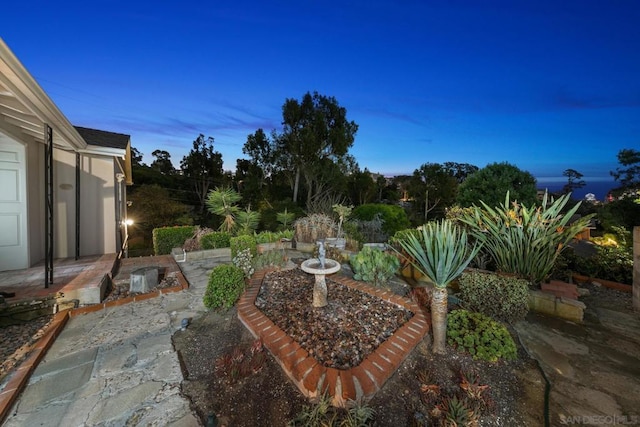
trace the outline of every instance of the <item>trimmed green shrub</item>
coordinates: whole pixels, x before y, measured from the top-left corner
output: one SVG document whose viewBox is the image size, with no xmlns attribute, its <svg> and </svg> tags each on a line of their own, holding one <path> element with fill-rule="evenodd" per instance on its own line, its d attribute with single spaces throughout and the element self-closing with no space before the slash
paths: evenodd
<svg viewBox="0 0 640 427">
<path fill-rule="evenodd" d="M 257 253 L 257 246 L 256 239 L 251 235 L 241 235 L 236 237 L 231 237 L 230 241 L 231 255 L 232 258 L 236 257 L 239 251 L 243 249 L 249 249 L 252 256 L 255 256 Z"/>
<path fill-rule="evenodd" d="M 527 280 L 484 272 L 472 271 L 465 272 L 459 277 L 458 282 L 461 294 L 461 298 L 466 309 L 484 314 L 496 320 L 508 323 L 514 323 L 525 318 L 528 311 L 528 303 L 529 289 Z"/>
<path fill-rule="evenodd" d="M 513 339 L 504 325 L 481 313 L 475 313 L 464 310 L 453 310 L 448 314 L 447 329 L 447 343 L 461 351 L 465 351 L 471 354 L 474 359 L 480 359 L 495 363 L 499 359 L 514 360 L 517 356 L 517 350 Z"/>
<path fill-rule="evenodd" d="M 366 282 L 371 282 L 375 286 L 385 286 L 389 280 L 394 276 L 400 266 L 400 263 L 397 257 L 379 249 L 366 246 L 358 253 L 350 258 L 350 263 L 354 272 L 354 279 Z"/>
<path fill-rule="evenodd" d="M 230 247 L 230 243 L 231 235 L 226 232 L 218 231 L 220 232 L 215 232 L 209 233 L 201 237 L 201 241 L 200 241 L 202 249 L 206 250 L 209 249 L 217 249 Z"/>
<path fill-rule="evenodd" d="M 205 307 L 209 308 L 224 307 L 229 307 L 233 306 L 240 296 L 244 288 L 245 283 L 243 270 L 233 265 L 227 264 L 223 264 L 215 267 L 211 272 L 209 276 L 209 281 L 204 296 L 203 300 Z"/>
<path fill-rule="evenodd" d="M 195 230 L 195 226 L 177 226 L 173 227 L 169 227 L 155 228 L 152 233 L 153 241 L 153 246 L 155 255 L 163 255 L 170 254 L 173 248 L 182 247 L 187 239 L 190 239 L 193 235 Z"/>
</svg>

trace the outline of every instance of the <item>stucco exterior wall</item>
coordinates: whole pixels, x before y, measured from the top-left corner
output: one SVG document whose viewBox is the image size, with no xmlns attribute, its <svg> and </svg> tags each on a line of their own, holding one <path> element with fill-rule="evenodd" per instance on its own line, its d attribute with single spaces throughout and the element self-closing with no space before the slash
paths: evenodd
<svg viewBox="0 0 640 427">
<path fill-rule="evenodd" d="M 81 203 L 80 248 L 81 255 L 92 255 L 118 252 L 115 238 L 117 229 L 115 207 L 114 166 L 112 158 L 102 158 L 95 156 L 81 155 L 81 194 L 80 199 Z"/>
<path fill-rule="evenodd" d="M 45 257 L 44 239 L 45 227 L 44 188 L 44 145 L 34 142 L 26 145 L 27 179 L 27 197 L 28 225 L 27 229 L 29 245 L 29 266 L 34 265 Z"/>
<path fill-rule="evenodd" d="M 93 255 L 118 252 L 116 245 L 116 222 L 114 162 L 112 157 L 91 156 L 82 154 L 81 159 L 80 186 L 80 256 Z M 75 258 L 76 232 L 76 153 L 54 148 L 54 258 Z M 32 143 L 27 145 L 28 213 L 29 252 L 30 256 L 29 265 L 34 265 L 45 258 L 45 227 L 44 148 L 42 144 Z"/>
<path fill-rule="evenodd" d="M 58 149 L 54 149 L 54 178 L 53 182 L 54 194 L 54 258 L 69 258 L 75 256 L 75 211 L 76 207 L 75 194 L 76 189 L 75 174 L 75 163 L 76 161 L 74 152 L 68 152 Z"/>
</svg>

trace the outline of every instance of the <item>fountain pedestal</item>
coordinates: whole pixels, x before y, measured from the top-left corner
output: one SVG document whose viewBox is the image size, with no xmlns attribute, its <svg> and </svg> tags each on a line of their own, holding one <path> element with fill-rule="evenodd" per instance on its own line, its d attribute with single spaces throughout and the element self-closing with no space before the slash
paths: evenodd
<svg viewBox="0 0 640 427">
<path fill-rule="evenodd" d="M 340 270 L 341 266 L 337 261 L 330 259 L 323 260 L 324 262 L 324 268 L 318 259 L 307 259 L 301 265 L 301 269 L 306 272 L 315 275 L 315 281 L 313 293 L 313 299 L 312 306 L 317 308 L 326 306 L 328 304 L 327 299 L 327 287 L 325 279 L 326 275 L 335 273 Z"/>
</svg>

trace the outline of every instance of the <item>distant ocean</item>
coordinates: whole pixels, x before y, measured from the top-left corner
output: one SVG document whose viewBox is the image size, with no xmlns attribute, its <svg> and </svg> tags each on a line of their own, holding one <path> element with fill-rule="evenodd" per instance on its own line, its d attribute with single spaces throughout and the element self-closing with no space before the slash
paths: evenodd
<svg viewBox="0 0 640 427">
<path fill-rule="evenodd" d="M 613 189 L 619 186 L 617 182 L 610 180 L 595 179 L 590 182 L 587 178 L 583 178 L 586 184 L 585 186 L 574 191 L 571 197 L 578 200 L 584 199 L 585 195 L 589 193 L 593 193 L 598 201 L 605 201 L 607 194 Z M 540 189 L 546 189 L 550 192 L 560 191 L 567 183 L 566 178 L 564 181 L 552 180 L 546 181 L 550 178 L 537 178 L 537 187 Z"/>
</svg>

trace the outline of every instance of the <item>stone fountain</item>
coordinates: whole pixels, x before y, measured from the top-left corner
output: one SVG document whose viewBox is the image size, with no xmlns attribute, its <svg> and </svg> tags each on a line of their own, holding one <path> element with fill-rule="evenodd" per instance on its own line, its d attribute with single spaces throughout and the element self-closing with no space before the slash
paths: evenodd
<svg viewBox="0 0 640 427">
<path fill-rule="evenodd" d="M 323 242 L 319 242 L 319 255 L 317 259 L 313 258 L 305 260 L 301 265 L 302 270 L 315 276 L 315 281 L 313 293 L 313 307 L 325 307 L 327 304 L 327 288 L 325 278 L 326 275 L 335 273 L 341 269 L 340 263 L 332 259 L 325 259 L 325 250 Z"/>
</svg>

